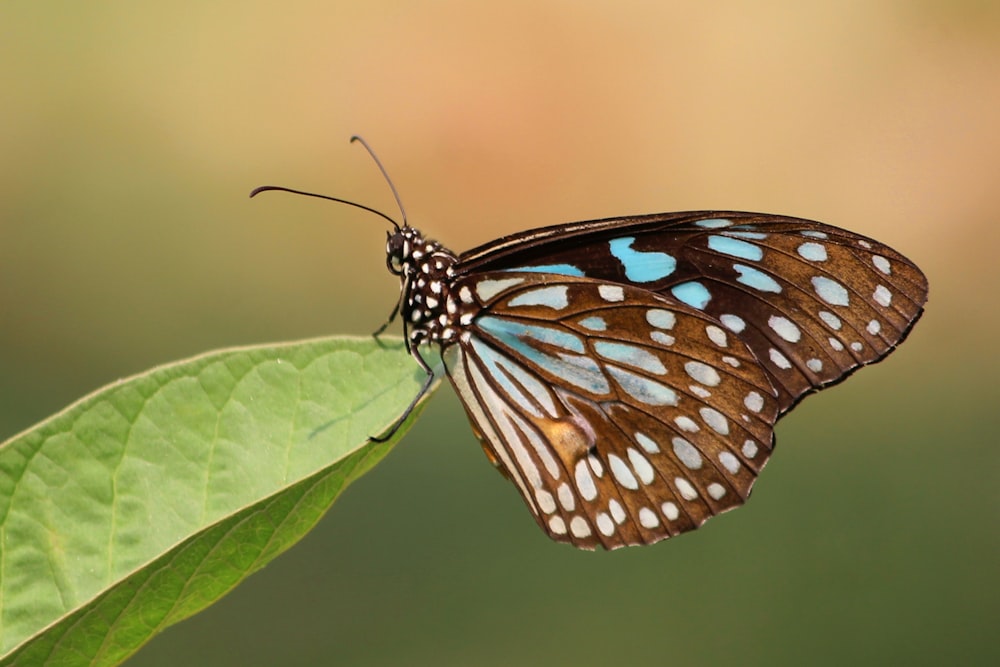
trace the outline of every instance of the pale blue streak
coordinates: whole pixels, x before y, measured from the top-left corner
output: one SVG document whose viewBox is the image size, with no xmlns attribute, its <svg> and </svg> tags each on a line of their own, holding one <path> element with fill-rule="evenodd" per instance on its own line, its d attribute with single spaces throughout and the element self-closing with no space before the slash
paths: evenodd
<svg viewBox="0 0 1000 667">
<path fill-rule="evenodd" d="M 541 287 L 522 292 L 517 296 L 511 299 L 509 303 L 510 307 L 527 306 L 543 306 L 558 310 L 568 307 L 568 287 L 565 285 L 552 285 L 554 286 Z"/>
<path fill-rule="evenodd" d="M 657 374 L 662 375 L 666 374 L 667 370 L 659 358 L 645 349 L 633 345 L 606 341 L 599 341 L 594 343 L 594 349 L 603 358 Z"/>
<path fill-rule="evenodd" d="M 635 237 L 625 237 L 611 240 L 609 244 L 611 254 L 621 262 L 625 270 L 626 276 L 629 280 L 640 283 L 651 282 L 658 280 L 670 275 L 676 269 L 676 259 L 670 255 L 659 252 L 638 251 L 631 248 L 631 244 L 635 242 Z"/>
<path fill-rule="evenodd" d="M 597 316 L 590 316 L 580 321 L 579 324 L 585 328 L 594 331 L 605 331 L 607 328 L 607 324 L 604 318 Z"/>
<path fill-rule="evenodd" d="M 812 277 L 812 283 L 818 295 L 825 301 L 833 305 L 844 306 L 849 306 L 849 295 L 845 287 L 839 283 L 831 279 L 822 276 Z"/>
<path fill-rule="evenodd" d="M 808 242 L 799 246 L 797 251 L 799 255 L 808 260 L 819 262 L 828 260 L 828 257 L 825 246 L 818 243 Z"/>
<path fill-rule="evenodd" d="M 570 264 L 554 264 L 531 266 L 525 266 L 508 269 L 504 271 L 549 273 L 577 277 L 584 277 L 585 273 L 579 268 Z"/>
<path fill-rule="evenodd" d="M 734 231 L 728 230 L 723 233 L 727 236 L 740 238 L 754 240 L 763 240 L 770 236 L 766 233 L 747 231 Z"/>
<path fill-rule="evenodd" d="M 782 291 L 781 287 L 773 278 L 756 268 L 738 264 L 734 264 L 734 268 L 740 276 L 736 280 L 759 291 L 766 292 L 780 293 Z"/>
<path fill-rule="evenodd" d="M 490 316 L 483 316 L 476 321 L 479 328 L 490 333 L 503 340 L 529 338 L 574 352 L 585 353 L 585 347 L 583 341 L 575 335 L 561 328 L 526 324 L 511 320 Z"/>
<path fill-rule="evenodd" d="M 704 285 L 696 281 L 690 281 L 674 286 L 671 290 L 672 294 L 677 298 L 688 305 L 697 309 L 703 310 L 712 297 L 709 291 Z"/>
<path fill-rule="evenodd" d="M 573 354 L 559 353 L 554 356 L 536 347 L 532 340 L 583 353 L 584 349 L 582 341 L 573 335 L 558 329 L 523 324 L 490 316 L 478 318 L 477 323 L 481 330 L 493 336 L 503 345 L 516 354 L 562 380 L 594 394 L 603 395 L 609 393 L 610 387 L 598 364 L 587 356 Z"/>
<path fill-rule="evenodd" d="M 550 415 L 556 415 L 556 408 L 551 395 L 537 378 L 507 356 L 498 352 L 475 336 L 472 340 L 472 349 L 484 363 L 491 378 L 498 383 L 508 397 L 519 405 L 527 412 L 537 417 L 543 416 L 524 395 L 520 389 L 524 388 Z M 515 379 L 520 387 L 512 381 L 511 377 Z"/>
<path fill-rule="evenodd" d="M 609 366 L 607 370 L 624 391 L 637 400 L 648 405 L 677 405 L 677 395 L 674 390 L 660 383 L 617 367 Z"/>
<path fill-rule="evenodd" d="M 533 416 L 540 418 L 542 414 L 511 380 L 507 370 L 507 365 L 505 357 L 497 353 L 486 344 L 473 337 L 472 342 L 473 350 L 486 367 L 487 375 L 498 384 L 502 392 L 511 401 Z"/>
<path fill-rule="evenodd" d="M 710 249 L 732 256 L 751 261 L 760 261 L 763 257 L 763 250 L 758 246 L 744 241 L 723 236 L 711 235 L 708 239 L 708 245 Z"/>
</svg>

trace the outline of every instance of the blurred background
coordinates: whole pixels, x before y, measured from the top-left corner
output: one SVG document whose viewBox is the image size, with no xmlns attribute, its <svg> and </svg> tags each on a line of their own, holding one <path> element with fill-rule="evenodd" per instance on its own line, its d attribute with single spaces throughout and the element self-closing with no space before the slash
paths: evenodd
<svg viewBox="0 0 1000 667">
<path fill-rule="evenodd" d="M 310 536 L 212 608 L 160 635 L 128 664 L 297 665 L 813 664 L 998 664 L 1000 479 L 996 287 L 1000 208 L 1000 4 L 987 0 L 664 3 L 539 0 L 483 4 L 452 2 L 369 2 L 3 3 L 0 11 L 0 440 L 116 378 L 215 348 L 375 330 L 394 305 L 399 286 L 384 269 L 384 223 L 355 209 L 277 193 L 249 201 L 249 189 L 269 182 L 346 197 L 397 214 L 385 183 L 350 134 L 359 132 L 375 146 L 403 196 L 411 222 L 457 251 L 530 227 L 623 214 L 713 208 L 765 211 L 818 219 L 881 239 L 918 262 L 931 279 L 930 307 L 908 342 L 888 360 L 807 401 L 778 425 L 779 447 L 747 506 L 675 541 L 612 553 L 584 553 L 550 542 L 535 525 L 512 486 L 490 469 L 449 387 L 443 387 L 416 428 L 382 465 L 351 488 Z"/>
</svg>

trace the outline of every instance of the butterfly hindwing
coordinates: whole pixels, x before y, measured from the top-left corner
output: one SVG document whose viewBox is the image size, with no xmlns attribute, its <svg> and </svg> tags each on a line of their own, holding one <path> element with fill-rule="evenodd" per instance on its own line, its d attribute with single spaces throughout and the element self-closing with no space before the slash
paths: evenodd
<svg viewBox="0 0 1000 667">
<path fill-rule="evenodd" d="M 697 309 L 636 287 L 583 278 L 535 272 L 500 271 L 459 278 L 452 286 L 478 309 L 457 342 L 442 348 L 447 370 L 490 457 L 516 485 L 541 526 L 552 538 L 586 548 L 649 543 L 696 528 L 709 517 L 742 504 L 772 448 L 772 426 L 780 410 L 775 387 L 744 342 Z"/>
<path fill-rule="evenodd" d="M 860 366 L 878 361 L 901 342 L 920 315 L 927 296 L 927 278 L 907 259 L 879 242 L 829 225 L 789 217 L 737 212 L 698 212 L 663 214 L 561 225 L 507 237 L 460 256 L 457 268 L 459 275 L 500 270 L 536 270 L 634 285 L 708 314 L 742 339 L 754 353 L 778 390 L 781 413 L 789 410 L 804 394 L 842 379 Z"/>
</svg>

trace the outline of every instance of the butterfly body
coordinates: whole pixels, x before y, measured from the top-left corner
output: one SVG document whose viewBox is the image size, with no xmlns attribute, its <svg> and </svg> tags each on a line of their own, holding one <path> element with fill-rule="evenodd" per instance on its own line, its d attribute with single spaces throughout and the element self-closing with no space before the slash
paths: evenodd
<svg viewBox="0 0 1000 667">
<path fill-rule="evenodd" d="M 400 313 L 411 352 L 427 372 L 420 345 L 435 345 L 489 459 L 515 484 L 540 526 L 554 539 L 585 548 L 649 544 L 698 527 L 708 519 L 743 503 L 773 448 L 773 423 L 804 396 L 884 357 L 904 338 L 921 313 L 927 294 L 926 278 L 909 260 L 878 242 L 828 225 L 790 217 L 737 212 L 693 212 L 660 214 L 572 223 L 509 236 L 458 255 L 406 225 L 389 234 L 386 265 L 401 281 Z"/>
</svg>

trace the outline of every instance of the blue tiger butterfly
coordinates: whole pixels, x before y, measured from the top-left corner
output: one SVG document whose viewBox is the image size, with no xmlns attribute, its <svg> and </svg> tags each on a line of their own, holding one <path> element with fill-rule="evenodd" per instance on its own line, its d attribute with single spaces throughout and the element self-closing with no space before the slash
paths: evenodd
<svg viewBox="0 0 1000 667">
<path fill-rule="evenodd" d="M 434 374 L 421 353 L 421 344 L 435 345 L 488 458 L 515 485 L 541 528 L 553 539 L 585 549 L 651 544 L 698 527 L 711 517 L 743 504 L 774 447 L 773 424 L 807 394 L 840 381 L 862 366 L 880 361 L 902 342 L 921 315 L 929 291 L 926 277 L 910 260 L 882 243 L 836 227 L 793 217 L 733 211 L 674 212 L 570 223 L 513 234 L 458 255 L 409 226 L 397 193 L 375 153 L 358 137 L 388 181 L 404 219 L 402 225 L 375 209 L 345 200 L 270 185 L 253 191 L 280 190 L 337 201 L 372 212 L 388 220 L 387 267 L 401 282 L 400 299 L 380 333 L 398 315 L 402 318 L 407 349 L 428 376 L 423 389 L 384 440 L 391 436 L 430 386 Z"/>
</svg>

